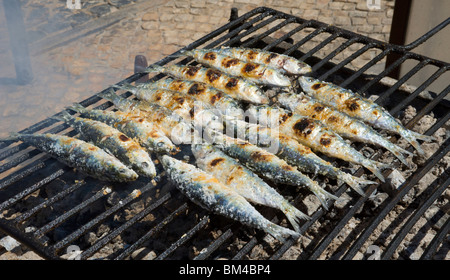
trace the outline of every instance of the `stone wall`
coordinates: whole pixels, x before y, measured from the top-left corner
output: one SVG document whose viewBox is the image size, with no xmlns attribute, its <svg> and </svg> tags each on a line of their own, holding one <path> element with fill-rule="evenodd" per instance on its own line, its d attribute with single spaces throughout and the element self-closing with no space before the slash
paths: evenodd
<svg viewBox="0 0 450 280">
<path fill-rule="evenodd" d="M 32 57 L 32 68 L 35 79 L 30 85 L 18 86 L 13 83 L 15 75 L 2 4 L 0 6 L 0 93 L 0 135 L 6 135 L 11 131 L 18 131 L 60 111 L 66 106 L 89 97 L 112 84 L 120 81 L 132 74 L 134 69 L 134 59 L 136 55 L 145 55 L 151 64 L 209 33 L 228 22 L 231 8 L 236 7 L 241 15 L 259 6 L 265 6 L 304 18 L 318 20 L 384 41 L 388 41 L 394 0 L 381 0 L 381 10 L 369 10 L 365 0 L 342 0 L 338 1 L 322 0 L 222 0 L 181 0 L 175 1 L 159 0 L 155 1 L 137 0 L 82 0 L 83 5 L 81 10 L 71 10 L 66 8 L 66 1 L 58 0 L 41 1 L 37 0 L 21 0 L 30 41 L 43 40 L 55 33 L 62 32 L 104 16 L 112 14 L 133 5 L 143 5 L 142 10 L 128 14 L 126 18 L 113 25 L 58 47 L 48 52 Z M 352 67 L 359 68 L 377 54 L 378 50 L 369 50 L 351 63 Z M 300 48 L 303 52 L 309 51 L 329 34 L 321 34 Z M 324 56 L 344 41 L 338 38 L 315 55 Z M 354 44 L 334 59 L 338 61 L 362 46 Z M 306 29 L 292 38 L 297 42 L 313 30 Z M 290 24 L 270 36 L 278 37 L 289 31 Z M 382 62 L 373 69 L 378 70 L 383 68 Z M 277 21 L 265 28 L 271 28 Z"/>
</svg>

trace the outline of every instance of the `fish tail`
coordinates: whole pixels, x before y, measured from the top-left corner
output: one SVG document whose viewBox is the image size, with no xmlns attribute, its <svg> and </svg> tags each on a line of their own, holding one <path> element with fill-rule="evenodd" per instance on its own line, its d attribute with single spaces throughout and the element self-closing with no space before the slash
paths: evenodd
<svg viewBox="0 0 450 280">
<path fill-rule="evenodd" d="M 324 209 L 328 210 L 327 200 L 339 200 L 339 198 L 328 192 L 325 189 L 318 185 L 318 183 L 312 180 L 309 180 L 309 182 L 302 182 L 299 184 L 306 184 L 307 188 L 312 192 L 314 193 L 316 197 L 317 197 L 324 208 Z"/>
<path fill-rule="evenodd" d="M 435 137 L 422 134 L 415 132 L 410 130 L 409 132 L 411 133 L 414 138 L 415 136 L 415 138 L 426 142 L 430 142 L 436 140 L 436 138 Z"/>
<path fill-rule="evenodd" d="M 287 236 L 291 236 L 296 239 L 300 237 L 299 233 L 287 228 L 277 225 L 273 223 L 270 223 L 264 227 L 264 230 L 271 235 L 277 239 L 282 242 L 285 242 Z"/>
<path fill-rule="evenodd" d="M 10 133 L 9 136 L 1 138 L 0 137 L 0 142 L 12 141 L 16 141 L 20 139 L 20 137 L 24 135 L 25 134 L 16 133 L 18 132 L 12 132 L 14 133 Z"/>
<path fill-rule="evenodd" d="M 401 135 L 404 138 L 416 149 L 419 154 L 420 155 L 424 155 L 425 153 L 420 144 L 417 140 L 413 135 L 408 133 L 405 133 Z"/>
<path fill-rule="evenodd" d="M 362 179 L 364 178 L 357 177 L 347 173 L 342 172 L 342 173 L 338 175 L 338 178 L 342 180 L 346 183 L 354 190 L 361 195 L 364 196 L 365 194 L 361 186 L 362 185 L 377 184 L 376 182 L 368 180 Z"/>
<path fill-rule="evenodd" d="M 51 117 L 51 118 L 59 121 L 68 122 L 69 122 L 75 118 L 66 111 L 62 111 L 60 115 L 56 115 Z"/>
<path fill-rule="evenodd" d="M 128 83 L 124 83 L 120 85 L 115 85 L 117 84 L 110 86 L 113 88 L 125 90 L 132 92 L 136 89 L 136 86 L 131 85 L 133 84 Z"/>
<path fill-rule="evenodd" d="M 82 105 L 78 103 L 75 103 L 71 106 L 66 107 L 66 109 L 69 109 L 78 113 L 82 114 L 87 113 L 88 109 L 83 106 Z"/>
<path fill-rule="evenodd" d="M 188 56 L 192 56 L 193 54 L 193 50 L 180 50 L 179 52 L 172 55 L 171 56 L 175 57 Z"/>
<path fill-rule="evenodd" d="M 412 153 L 401 148 L 396 145 L 392 144 L 390 144 L 390 145 L 386 147 L 389 151 L 395 155 L 403 164 L 411 168 L 411 164 L 407 161 L 405 156 L 403 155 L 405 154 L 409 156 L 413 155 Z"/>
<path fill-rule="evenodd" d="M 96 95 L 105 99 L 114 103 L 114 100 L 116 100 L 118 96 L 113 89 L 108 90 L 110 91 L 102 92 L 101 92 Z"/>
<path fill-rule="evenodd" d="M 384 177 L 381 173 L 382 170 L 386 169 L 391 167 L 391 165 L 385 164 L 371 160 L 368 160 L 364 162 L 363 166 L 365 167 L 369 170 L 377 177 L 383 182 L 385 182 L 385 178 Z"/>
<path fill-rule="evenodd" d="M 164 67 L 163 67 L 159 65 L 154 64 L 149 66 L 141 72 L 146 73 L 152 73 L 156 72 L 163 73 L 164 71 Z"/>
<path fill-rule="evenodd" d="M 300 232 L 299 220 L 309 220 L 312 218 L 302 212 L 286 201 L 282 204 L 283 208 L 282 210 L 293 227 L 296 232 Z"/>
</svg>

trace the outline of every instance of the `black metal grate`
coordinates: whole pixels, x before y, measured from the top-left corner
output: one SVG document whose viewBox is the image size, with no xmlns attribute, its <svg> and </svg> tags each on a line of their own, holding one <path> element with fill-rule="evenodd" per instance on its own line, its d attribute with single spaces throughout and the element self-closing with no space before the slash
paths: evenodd
<svg viewBox="0 0 450 280">
<path fill-rule="evenodd" d="M 102 250 L 106 259 L 125 259 L 141 248 L 148 248 L 156 253 L 155 259 L 216 259 L 222 257 L 232 259 L 254 258 L 250 255 L 257 246 L 264 247 L 266 253 L 259 258 L 278 259 L 297 244 L 295 240 L 267 245 L 265 234 L 206 212 L 193 204 L 173 188 L 163 177 L 155 184 L 141 180 L 125 185 L 105 184 L 81 175 L 25 144 L 6 142 L 0 144 L 0 176 L 0 228 L 5 234 L 10 235 L 46 259 L 59 259 L 73 245 L 79 246 L 82 252 L 78 257 L 82 259 L 93 257 Z M 221 45 L 255 47 L 287 54 L 306 61 L 313 67 L 313 75 L 319 79 L 331 81 L 367 96 L 378 95 L 376 102 L 388 109 L 395 116 L 399 116 L 407 106 L 414 106 L 418 113 L 405 125 L 410 129 L 426 115 L 432 114 L 437 121 L 424 134 L 431 135 L 446 124 L 450 117 L 449 103 L 446 99 L 450 85 L 437 94 L 430 92 L 427 99 L 422 94 L 436 80 L 448 74 L 450 64 L 410 52 L 415 47 L 431 37 L 450 23 L 448 19 L 408 46 L 393 45 L 313 20 L 306 20 L 271 9 L 262 7 L 243 15 L 187 46 L 183 49 L 216 47 Z M 398 189 L 389 190 L 389 196 L 371 212 L 373 216 L 364 216 L 361 212 L 371 198 L 354 195 L 343 209 L 326 211 L 320 208 L 311 215 L 312 219 L 301 224 L 301 233 L 312 237 L 293 258 L 302 259 L 318 259 L 325 253 L 335 259 L 352 259 L 363 253 L 373 237 L 376 229 L 396 205 L 406 203 L 402 200 L 420 180 L 449 153 L 450 143 L 448 139 L 431 156 L 421 162 Z M 406 210 L 400 216 L 405 222 L 389 230 L 393 237 L 382 250 L 381 258 L 390 259 L 413 227 L 432 203 L 444 196 L 450 181 L 448 168 L 414 201 L 405 206 Z M 435 221 L 445 219 L 420 257 L 424 259 L 432 258 L 448 239 L 449 223 L 448 215 L 443 207 L 433 217 Z M 74 134 L 73 130 L 49 118 L 21 131 L 25 133 L 45 132 Z M 406 93 L 401 87 L 416 73 L 428 66 L 436 68 L 436 72 L 411 92 Z M 386 85 L 383 79 L 407 60 L 414 60 L 418 64 L 392 85 Z M 340 235 L 350 220 L 357 216 L 361 221 L 337 248 L 330 246 Z M 371 68 L 390 54 L 396 54 L 399 58 L 379 73 L 369 73 Z M 82 106 L 106 109 L 112 106 L 109 102 L 104 103 L 99 97 L 94 96 L 81 102 Z M 374 51 L 376 55 L 359 69 L 353 69 L 349 64 L 368 51 Z M 347 192 L 348 186 L 331 182 L 334 193 L 339 196 Z M 286 194 L 292 196 L 295 205 L 300 207 L 305 194 L 292 191 Z M 145 73 L 137 73 L 118 83 L 133 82 L 145 77 Z M 267 216 L 277 222 L 283 217 L 266 209 L 262 209 Z M 103 229 L 105 233 L 93 241 L 89 241 L 89 234 L 94 231 L 100 233 Z M 382 157 L 383 151 L 374 149 L 369 157 L 376 159 Z M 173 62 L 175 56 L 169 56 L 156 64 L 162 65 Z M 353 46 L 358 46 L 347 58 L 341 54 Z M 371 185 L 365 192 L 369 195 L 375 191 L 380 185 Z M 105 246 L 120 239 L 122 246 Z M 353 173 L 359 177 L 365 172 L 361 167 Z M 327 47 L 333 49 L 328 53 L 324 51 Z M 194 246 L 197 252 L 189 252 Z M 317 45 L 309 47 L 315 40 Z M 358 150 L 365 145 L 357 145 Z"/>
</svg>

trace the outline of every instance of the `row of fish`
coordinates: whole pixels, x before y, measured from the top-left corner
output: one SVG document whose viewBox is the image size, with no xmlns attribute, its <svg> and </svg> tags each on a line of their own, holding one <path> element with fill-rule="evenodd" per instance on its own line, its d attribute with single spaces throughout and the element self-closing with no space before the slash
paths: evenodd
<svg viewBox="0 0 450 280">
<path fill-rule="evenodd" d="M 360 194 L 364 194 L 361 186 L 375 182 L 352 176 L 319 157 L 318 153 L 364 166 L 384 182 L 381 170 L 390 166 L 366 158 L 345 141 L 345 139 L 378 145 L 387 149 L 405 164 L 410 153 L 387 140 L 371 126 L 399 133 L 421 153 L 421 149 L 416 139 L 431 140 L 428 136 L 421 135 L 404 128 L 380 106 L 348 90 L 304 76 L 297 78 L 304 93 L 293 93 L 291 76 L 311 73 L 311 66 L 288 56 L 254 49 L 232 48 L 219 48 L 207 50 L 200 49 L 181 52 L 181 56 L 191 56 L 202 66 L 185 65 L 152 66 L 145 72 L 159 72 L 172 76 L 155 82 L 137 85 L 121 84 L 112 87 L 130 91 L 138 100 L 125 98 L 112 91 L 98 94 L 114 104 L 118 111 L 89 109 L 77 104 L 68 108 L 79 113 L 81 117 L 75 117 L 64 111 L 59 118 L 74 127 L 87 142 L 65 136 L 49 135 L 14 135 L 9 138 L 26 141 L 61 159 L 66 163 L 101 179 L 124 181 L 136 180 L 137 174 L 152 178 L 157 174 L 150 156 L 153 152 L 158 156 L 168 176 L 186 196 L 207 209 L 263 230 L 281 240 L 286 236 L 298 237 L 298 220 L 310 218 L 294 207 L 266 182 L 294 186 L 304 186 L 314 194 L 326 209 L 328 200 L 338 199 L 304 173 L 319 174 L 343 181 Z M 285 214 L 295 231 L 275 225 L 260 215 L 249 202 L 279 209 Z M 170 156 L 176 153 L 178 144 L 191 144 L 197 167 Z M 278 87 L 283 91 L 277 96 L 276 104 L 269 105 L 269 99 L 261 88 L 265 86 Z"/>
</svg>

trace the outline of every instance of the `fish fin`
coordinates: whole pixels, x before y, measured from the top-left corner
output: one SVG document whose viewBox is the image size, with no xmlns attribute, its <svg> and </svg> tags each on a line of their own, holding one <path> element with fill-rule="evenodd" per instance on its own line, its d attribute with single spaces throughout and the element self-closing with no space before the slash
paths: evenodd
<svg viewBox="0 0 450 280">
<path fill-rule="evenodd" d="M 264 226 L 264 231 L 265 231 L 280 241 L 284 243 L 286 241 L 285 236 L 291 236 L 296 239 L 300 237 L 299 233 L 287 228 L 278 225 L 273 223 L 269 223 L 265 228 Z"/>
<path fill-rule="evenodd" d="M 373 181 L 362 179 L 364 178 L 357 177 L 347 173 L 342 172 L 339 176 L 338 178 L 345 182 L 346 183 L 354 190 L 361 195 L 364 196 L 365 194 L 361 186 L 362 185 L 376 184 L 378 183 Z"/>
<path fill-rule="evenodd" d="M 410 130 L 410 133 L 417 139 L 427 142 L 431 142 L 437 139 L 433 136 L 430 136 L 418 133 Z"/>
<path fill-rule="evenodd" d="M 291 224 L 295 231 L 298 232 L 300 231 L 300 227 L 298 223 L 299 220 L 309 220 L 312 218 L 302 212 L 286 201 L 283 205 L 283 209 L 282 210 Z"/>
</svg>

